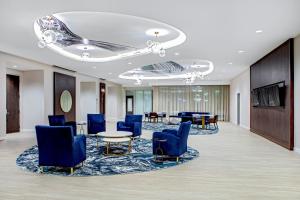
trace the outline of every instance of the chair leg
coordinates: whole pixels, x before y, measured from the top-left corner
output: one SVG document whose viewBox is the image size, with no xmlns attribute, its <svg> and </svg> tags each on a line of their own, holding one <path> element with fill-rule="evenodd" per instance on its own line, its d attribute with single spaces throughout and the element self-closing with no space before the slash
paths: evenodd
<svg viewBox="0 0 300 200">
<path fill-rule="evenodd" d="M 179 157 L 176 157 L 176 162 L 179 163 Z"/>
<path fill-rule="evenodd" d="M 74 170 L 72 166 L 70 169 L 70 174 L 73 174 Z"/>
</svg>

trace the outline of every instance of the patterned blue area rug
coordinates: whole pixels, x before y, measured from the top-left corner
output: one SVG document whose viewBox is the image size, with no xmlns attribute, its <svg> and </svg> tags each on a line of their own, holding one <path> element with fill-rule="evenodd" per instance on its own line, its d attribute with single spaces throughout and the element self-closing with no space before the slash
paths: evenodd
<svg viewBox="0 0 300 200">
<path fill-rule="evenodd" d="M 156 131 L 159 132 L 163 130 L 164 129 L 179 129 L 179 124 L 175 124 L 171 125 L 164 123 L 157 123 L 143 122 L 143 129 L 148 130 Z M 214 127 L 211 125 L 205 129 L 198 128 L 197 126 L 193 125 L 192 124 L 189 135 L 207 135 L 214 134 L 218 133 L 219 129 Z"/>
<path fill-rule="evenodd" d="M 158 163 L 153 161 L 152 147 L 152 140 L 141 139 L 133 141 L 132 150 L 130 154 L 122 156 L 108 156 L 102 155 L 105 149 L 103 141 L 99 142 L 99 148 L 96 147 L 96 137 L 87 137 L 87 158 L 85 162 L 83 167 L 77 167 L 72 175 L 69 173 L 69 169 L 54 167 L 45 167 L 43 174 L 57 175 L 64 176 L 95 176 L 112 175 L 143 172 L 162 169 L 178 165 L 189 161 L 199 156 L 199 152 L 192 148 L 188 147 L 188 151 L 180 157 L 179 163 L 173 160 L 167 160 L 162 163 Z M 36 145 L 26 150 L 17 158 L 16 163 L 18 166 L 25 170 L 28 170 L 35 173 L 39 173 L 38 162 L 38 149 Z M 123 144 L 117 149 L 127 151 L 127 144 Z"/>
</svg>

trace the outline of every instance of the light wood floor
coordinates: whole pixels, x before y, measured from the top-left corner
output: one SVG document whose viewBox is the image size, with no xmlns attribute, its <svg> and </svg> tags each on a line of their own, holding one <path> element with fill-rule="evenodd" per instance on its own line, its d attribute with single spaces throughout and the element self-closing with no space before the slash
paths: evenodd
<svg viewBox="0 0 300 200">
<path fill-rule="evenodd" d="M 253 200 L 261 199 L 284 200 L 300 200 L 300 156 L 266 140 L 246 130 L 228 123 L 221 123 L 219 134 L 203 136 L 189 136 L 189 145 L 199 150 L 200 157 L 188 163 L 171 168 L 162 170 L 136 174 L 109 176 L 81 177 L 61 177 L 35 174 L 20 170 L 15 163 L 16 157 L 25 149 L 35 144 L 35 138 L 33 133 L 19 133 L 8 135 L 6 141 L 0 141 L 0 200 L 21 199 L 40 200 L 49 199 L 53 200 L 62 199 L 85 199 L 94 200 L 105 199 L 113 200 L 156 199 L 189 200 L 209 199 L 216 200 L 222 199 L 235 200 L 242 200 L 246 199 Z M 151 131 L 144 131 L 144 137 L 151 137 Z M 107 128 L 113 128 L 115 124 L 109 124 Z"/>
</svg>

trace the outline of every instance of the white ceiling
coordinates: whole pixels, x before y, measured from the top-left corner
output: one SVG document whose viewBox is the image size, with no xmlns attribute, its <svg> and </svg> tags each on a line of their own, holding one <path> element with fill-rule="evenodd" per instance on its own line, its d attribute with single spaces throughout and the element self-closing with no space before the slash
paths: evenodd
<svg viewBox="0 0 300 200">
<path fill-rule="evenodd" d="M 300 0 L 191 0 L 187 1 L 177 0 L 109 0 L 73 1 L 60 0 L 42 1 L 28 0 L 24 1 L 10 0 L 0 0 L 0 51 L 9 53 L 52 65 L 56 65 L 106 79 L 129 86 L 133 86 L 134 81 L 118 79 L 118 75 L 127 70 L 145 65 L 172 60 L 191 59 L 200 59 L 209 60 L 214 63 L 215 69 L 206 81 L 196 82 L 196 84 L 216 84 L 228 81 L 243 71 L 253 63 L 264 55 L 289 38 L 297 36 L 300 32 Z M 161 58 L 156 55 L 147 55 L 104 63 L 86 63 L 72 60 L 62 56 L 48 49 L 38 49 L 37 40 L 33 28 L 33 23 L 37 18 L 54 13 L 68 11 L 85 11 L 112 12 L 148 18 L 169 24 L 183 31 L 187 37 L 186 43 L 167 50 L 167 57 Z M 185 84 L 181 79 L 177 81 L 161 81 L 160 84 Z M 154 82 L 146 82 L 147 85 L 155 85 L 160 83 Z M 260 29 L 264 31 L 258 34 L 254 32 Z M 245 50 L 245 53 L 239 54 L 238 50 Z M 178 56 L 173 54 L 178 51 Z"/>
</svg>

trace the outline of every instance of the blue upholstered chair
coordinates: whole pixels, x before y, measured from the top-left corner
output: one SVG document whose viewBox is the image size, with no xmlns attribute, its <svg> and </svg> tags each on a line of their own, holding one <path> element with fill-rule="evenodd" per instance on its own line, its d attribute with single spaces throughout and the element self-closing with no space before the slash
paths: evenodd
<svg viewBox="0 0 300 200">
<path fill-rule="evenodd" d="M 106 130 L 106 123 L 105 118 L 103 114 L 89 114 L 88 113 L 87 118 L 88 134 L 96 134 L 100 132 L 105 132 Z"/>
<path fill-rule="evenodd" d="M 42 171 L 44 166 L 53 166 L 66 167 L 71 169 L 71 173 L 73 173 L 73 167 L 83 162 L 86 158 L 86 138 L 84 135 L 74 136 L 73 129 L 69 126 L 36 126 L 36 132 L 37 140 L 39 155 L 39 165 Z"/>
<path fill-rule="evenodd" d="M 63 115 L 49 115 L 48 118 L 50 127 L 51 126 L 71 126 L 73 129 L 73 134 L 76 135 L 77 135 L 77 126 L 76 122 L 72 121 L 66 122 L 65 116 Z"/>
<path fill-rule="evenodd" d="M 125 131 L 132 132 L 133 136 L 131 137 L 136 137 L 141 136 L 142 130 L 142 115 L 126 115 L 125 120 L 125 122 L 121 121 L 117 122 L 117 131 Z"/>
<path fill-rule="evenodd" d="M 158 148 L 162 148 L 163 155 L 166 155 L 172 157 L 176 157 L 177 162 L 179 161 L 179 157 L 186 152 L 187 152 L 187 141 L 191 125 L 191 124 L 190 120 L 189 122 L 182 122 L 178 130 L 172 129 L 166 129 L 161 132 L 155 132 L 154 131 L 152 141 L 153 139 L 153 154 L 155 155 Z M 160 143 L 159 140 L 166 140 L 166 142 L 164 142 Z"/>
</svg>

